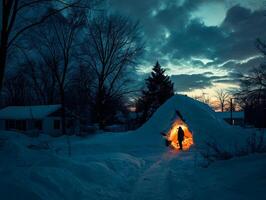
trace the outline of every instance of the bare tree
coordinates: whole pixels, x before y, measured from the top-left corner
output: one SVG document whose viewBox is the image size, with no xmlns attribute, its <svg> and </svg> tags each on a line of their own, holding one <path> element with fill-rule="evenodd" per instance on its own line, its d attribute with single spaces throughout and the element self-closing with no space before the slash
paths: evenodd
<svg viewBox="0 0 266 200">
<path fill-rule="evenodd" d="M 211 106 L 211 103 L 210 98 L 206 93 L 202 91 L 201 94 L 198 94 L 192 97 L 197 100 L 207 104 Z"/>
<path fill-rule="evenodd" d="M 252 103 L 250 104 L 256 103 L 254 104 L 259 103 L 259 101 L 266 98 L 266 64 L 262 62 L 259 66 L 255 66 L 245 74 L 239 74 L 240 90 L 240 91 L 236 93 L 236 97 L 237 97 L 242 108 L 244 108 L 247 104 Z M 259 39 L 257 39 L 256 42 L 256 46 L 260 53 L 265 57 L 266 55 L 266 44 Z"/>
<path fill-rule="evenodd" d="M 20 36 L 24 34 L 29 30 L 45 22 L 52 16 L 56 14 L 72 7 L 83 7 L 89 8 L 88 4 L 83 2 L 90 2 L 92 1 L 78 0 L 71 0 L 67 1 L 63 0 L 1 0 L 0 11 L 0 17 L 1 21 L 0 28 L 0 85 L 0 92 L 2 88 L 7 59 L 7 56 L 10 50 L 10 48 Z M 46 12 L 52 5 L 56 5 L 52 12 Z"/>
<path fill-rule="evenodd" d="M 33 91 L 35 92 L 35 102 L 39 104 L 53 104 L 57 101 L 56 92 L 57 87 L 57 83 L 54 76 L 53 75 L 50 70 L 45 64 L 44 62 L 39 62 L 35 63 L 29 62 L 27 62 L 23 65 L 28 65 L 24 67 L 26 68 L 25 72 L 25 75 L 27 78 Z"/>
<path fill-rule="evenodd" d="M 129 69 L 133 69 L 135 63 L 138 57 L 141 53 L 143 49 L 143 45 L 141 41 L 141 35 L 138 23 L 134 23 L 127 18 L 119 16 L 110 16 L 106 17 L 103 16 L 94 18 L 91 22 L 88 23 L 88 31 L 87 36 L 88 40 L 85 52 L 87 53 L 87 58 L 86 60 L 88 65 L 96 75 L 96 79 L 93 86 L 94 88 L 94 106 L 94 110 L 96 117 L 96 121 L 102 125 L 105 123 L 107 115 L 104 114 L 108 100 L 120 99 L 120 98 L 132 91 L 128 87 L 128 77 Z"/>
<path fill-rule="evenodd" d="M 70 81 L 71 77 L 69 76 L 72 68 L 75 64 L 76 51 L 77 49 L 78 35 L 85 21 L 85 13 L 80 10 L 73 9 L 65 16 L 59 13 L 53 16 L 44 24 L 42 28 L 35 32 L 35 37 L 39 44 L 34 46 L 40 58 L 46 65 L 50 71 L 58 87 L 58 91 L 62 107 L 61 112 L 61 117 L 62 133 L 63 135 L 67 134 L 66 129 L 66 99 L 65 95 L 66 89 Z M 68 151 L 69 157 L 71 154 L 71 149 L 70 140 L 67 136 Z"/>
<path fill-rule="evenodd" d="M 31 95 L 30 84 L 26 77 L 24 72 L 25 70 L 25 68 L 20 68 L 19 71 L 13 73 L 8 75 L 4 82 L 4 86 L 3 90 L 2 95 L 4 102 L 5 105 L 25 105 L 31 103 L 33 99 L 32 100 Z"/>
<path fill-rule="evenodd" d="M 258 67 L 254 67 L 247 75 L 242 75 L 241 79 L 240 77 L 241 91 L 237 94 L 241 97 L 247 100 L 247 98 L 250 100 L 257 100 L 266 95 L 266 65 L 263 65 L 263 64 Z"/>
<path fill-rule="evenodd" d="M 216 97 L 218 101 L 220 106 L 221 112 L 224 112 L 226 104 L 228 104 L 226 103 L 230 101 L 229 100 L 230 96 L 229 93 L 221 89 L 219 90 L 217 90 L 216 93 L 215 97 Z"/>
<path fill-rule="evenodd" d="M 68 90 L 69 98 L 67 99 L 68 103 L 69 104 L 75 107 L 86 107 L 88 106 L 90 102 L 91 92 L 91 87 L 94 77 L 95 79 L 94 75 L 87 66 L 80 64 L 73 70 L 72 75 L 71 74 L 72 79 L 69 85 Z M 79 110 L 81 111 L 77 113 L 81 113 L 83 111 Z"/>
<path fill-rule="evenodd" d="M 37 37 L 38 45 L 35 46 L 38 53 L 40 57 L 50 70 L 58 86 L 60 101 L 62 105 L 62 134 L 66 134 L 65 103 L 65 89 L 68 83 L 68 75 L 74 62 L 75 46 L 77 39 L 77 35 L 81 27 L 84 23 L 85 18 L 84 13 L 73 10 L 66 18 L 62 14 L 57 14 L 50 18 L 48 22 L 37 33 L 39 37 L 35 35 Z"/>
<path fill-rule="evenodd" d="M 239 105 L 244 109 L 245 115 L 245 123 L 249 123 L 258 127 L 266 127 L 265 119 L 266 113 L 266 63 L 264 62 L 259 65 L 260 66 L 255 66 L 245 74 L 239 74 L 240 87 L 240 91 L 235 95 L 238 99 Z M 266 54 L 266 44 L 259 39 L 256 40 L 256 46 L 259 51 L 265 58 Z"/>
<path fill-rule="evenodd" d="M 27 80 L 29 86 L 33 92 L 32 96 L 34 100 L 34 103 L 41 104 L 52 104 L 56 102 L 56 92 L 57 84 L 55 78 L 52 74 L 50 69 L 48 68 L 46 64 L 42 59 L 36 58 L 33 56 L 29 56 L 32 49 L 31 49 L 33 45 L 36 41 L 30 36 L 28 39 L 27 36 L 25 42 L 28 44 L 29 48 L 22 48 L 18 46 L 17 46 L 24 57 L 23 61 L 18 66 L 18 68 L 22 68 L 23 70 L 23 75 Z"/>
</svg>

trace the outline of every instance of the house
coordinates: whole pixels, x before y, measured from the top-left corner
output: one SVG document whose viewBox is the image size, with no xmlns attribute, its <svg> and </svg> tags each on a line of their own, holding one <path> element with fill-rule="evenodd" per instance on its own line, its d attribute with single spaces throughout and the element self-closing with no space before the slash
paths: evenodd
<svg viewBox="0 0 266 200">
<path fill-rule="evenodd" d="M 233 125 L 242 126 L 246 123 L 243 122 L 245 122 L 244 117 L 244 112 L 242 111 L 234 112 L 236 111 L 232 112 L 232 119 L 231 117 L 231 113 L 230 111 L 228 112 L 216 112 L 216 115 L 220 118 L 224 120 L 229 124 Z"/>
<path fill-rule="evenodd" d="M 62 130 L 61 119 L 61 105 L 38 105 L 36 106 L 9 106 L 4 108 L 0 110 L 0 130 L 13 130 L 21 132 L 29 135 L 33 135 L 41 133 L 56 136 L 60 135 Z M 67 133 L 74 133 L 78 131 L 77 121 L 67 113 L 66 120 L 66 129 Z"/>
<path fill-rule="evenodd" d="M 245 123 L 249 125 L 253 126 L 257 128 L 266 128 L 266 95 L 264 95 L 263 98 L 258 99 L 251 101 L 245 105 L 244 111 L 245 119 Z"/>
</svg>

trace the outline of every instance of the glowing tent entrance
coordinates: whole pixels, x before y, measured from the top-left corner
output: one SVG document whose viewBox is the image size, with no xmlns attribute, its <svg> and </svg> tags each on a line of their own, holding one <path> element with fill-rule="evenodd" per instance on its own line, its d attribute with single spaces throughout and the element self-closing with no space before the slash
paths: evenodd
<svg viewBox="0 0 266 200">
<path fill-rule="evenodd" d="M 182 120 L 178 118 L 172 125 L 170 129 L 166 135 L 166 138 L 168 142 L 168 145 L 175 149 L 179 149 L 180 147 L 178 141 L 177 132 L 178 134 L 178 128 L 181 126 L 184 132 L 184 139 L 182 143 L 183 145 L 183 150 L 186 150 L 190 148 L 190 147 L 193 143 L 193 139 L 192 134 L 189 129 L 187 125 Z"/>
</svg>

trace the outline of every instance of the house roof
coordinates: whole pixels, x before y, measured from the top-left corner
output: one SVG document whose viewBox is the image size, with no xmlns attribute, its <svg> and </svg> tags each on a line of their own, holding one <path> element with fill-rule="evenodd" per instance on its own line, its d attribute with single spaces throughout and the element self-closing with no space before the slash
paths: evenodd
<svg viewBox="0 0 266 200">
<path fill-rule="evenodd" d="M 44 118 L 48 116 L 56 111 L 61 108 L 61 105 L 57 104 L 59 105 L 46 105 L 28 106 L 9 106 L 4 108 L 0 110 L 0 119 L 15 119 L 19 120 L 24 119 L 40 119 Z"/>
<path fill-rule="evenodd" d="M 216 112 L 216 115 L 221 118 L 223 119 L 230 118 L 231 118 L 231 112 Z M 232 112 L 232 118 L 244 118 L 244 112 L 242 111 L 240 112 Z"/>
</svg>

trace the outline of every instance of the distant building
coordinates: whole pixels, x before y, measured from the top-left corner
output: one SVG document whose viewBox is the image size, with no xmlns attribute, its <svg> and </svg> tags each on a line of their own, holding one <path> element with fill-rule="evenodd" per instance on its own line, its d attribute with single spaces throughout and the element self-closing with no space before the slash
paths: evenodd
<svg viewBox="0 0 266 200">
<path fill-rule="evenodd" d="M 55 136 L 60 135 L 62 130 L 61 119 L 61 105 L 39 105 L 37 106 L 9 106 L 4 108 L 0 110 L 0 130 L 13 130 L 21 132 L 27 134 L 32 135 L 41 133 Z M 77 120 L 71 117 L 67 113 L 66 120 L 66 129 L 67 133 L 74 133 L 78 131 Z"/>
<path fill-rule="evenodd" d="M 232 112 L 232 125 L 234 125 L 243 126 L 244 124 L 244 112 L 242 111 L 240 112 Z M 231 124 L 231 113 L 230 111 L 228 112 L 216 112 L 216 115 L 220 118 L 226 121 L 227 123 Z"/>
<path fill-rule="evenodd" d="M 257 128 L 266 128 L 266 99 L 262 99 L 256 102 L 252 102 L 246 105 L 244 109 L 245 113 L 245 123 L 249 125 L 251 125 Z"/>
</svg>

